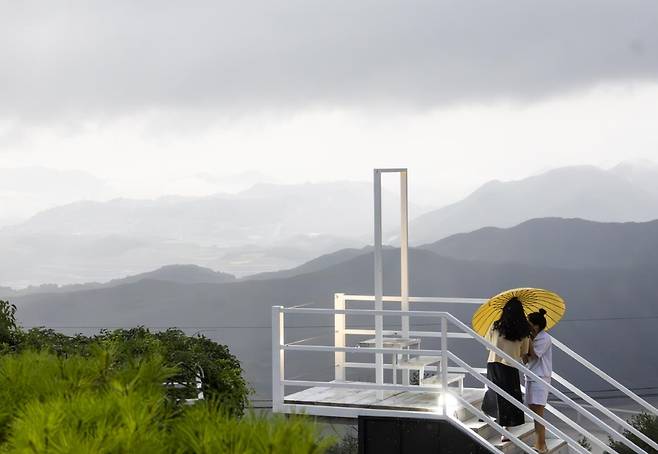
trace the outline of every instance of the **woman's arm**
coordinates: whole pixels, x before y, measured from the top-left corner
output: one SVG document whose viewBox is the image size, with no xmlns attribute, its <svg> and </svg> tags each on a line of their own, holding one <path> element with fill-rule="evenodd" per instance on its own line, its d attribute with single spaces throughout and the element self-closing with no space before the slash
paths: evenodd
<svg viewBox="0 0 658 454">
<path fill-rule="evenodd" d="M 536 358 L 537 356 L 534 350 L 534 340 L 532 340 L 529 342 L 528 349 L 528 354 L 527 352 L 528 359 Z"/>
<path fill-rule="evenodd" d="M 531 339 L 527 339 L 522 342 L 521 351 L 521 357 L 523 361 L 526 365 L 529 361 L 531 357 L 532 353 L 532 341 Z"/>
</svg>

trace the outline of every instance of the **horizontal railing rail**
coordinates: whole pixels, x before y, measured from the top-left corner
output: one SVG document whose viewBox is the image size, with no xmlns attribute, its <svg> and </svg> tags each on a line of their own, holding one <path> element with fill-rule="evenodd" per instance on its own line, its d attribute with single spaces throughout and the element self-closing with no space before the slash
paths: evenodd
<svg viewBox="0 0 658 454">
<path fill-rule="evenodd" d="M 407 300 L 411 303 L 429 303 L 452 304 L 467 304 L 480 305 L 486 303 L 488 299 L 474 298 L 442 297 L 413 297 L 409 296 Z M 374 302 L 375 297 L 371 295 L 351 295 L 345 294 L 344 297 L 346 301 L 361 301 Z M 382 301 L 385 302 L 402 302 L 402 296 L 383 296 Z"/>
<path fill-rule="evenodd" d="M 654 416 L 658 416 L 658 409 L 634 393 L 629 389 L 607 374 L 593 364 L 558 340 L 552 337 L 553 345 L 584 366 L 589 370 L 633 400 Z"/>
</svg>

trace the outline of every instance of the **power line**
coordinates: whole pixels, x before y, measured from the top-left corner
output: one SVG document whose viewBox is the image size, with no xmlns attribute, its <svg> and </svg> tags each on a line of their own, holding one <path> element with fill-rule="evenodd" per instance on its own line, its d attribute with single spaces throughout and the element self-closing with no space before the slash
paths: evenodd
<svg viewBox="0 0 658 454">
<path fill-rule="evenodd" d="M 166 326 L 144 325 L 134 325 L 150 329 L 193 329 L 202 330 L 225 329 L 270 329 L 271 325 L 227 325 L 205 326 L 182 326 L 170 325 Z M 560 321 L 560 323 L 579 322 L 611 321 L 642 320 L 653 320 L 658 319 L 658 316 L 629 316 L 625 317 L 603 317 L 595 318 L 565 319 Z M 126 329 L 127 325 L 119 326 L 104 326 L 62 325 L 58 326 L 34 325 L 24 325 L 23 327 L 28 329 L 35 328 L 66 329 Z M 285 329 L 328 328 L 333 328 L 334 324 L 320 324 L 316 325 L 288 325 Z M 439 323 L 418 323 L 412 325 L 412 327 L 431 326 L 439 326 Z"/>
</svg>

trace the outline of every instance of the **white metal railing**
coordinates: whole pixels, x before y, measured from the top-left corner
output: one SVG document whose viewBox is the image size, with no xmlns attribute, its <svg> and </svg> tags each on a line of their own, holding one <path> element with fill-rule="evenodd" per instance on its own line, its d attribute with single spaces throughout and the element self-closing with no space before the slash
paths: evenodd
<svg viewBox="0 0 658 454">
<path fill-rule="evenodd" d="M 558 340 L 551 336 L 552 344 L 567 355 L 576 361 L 620 392 L 640 405 L 646 411 L 654 416 L 658 416 L 658 409 L 607 374 L 586 359 Z M 409 297 L 409 302 L 428 303 L 468 304 L 477 305 L 483 304 L 489 300 L 480 298 L 457 298 L 435 297 Z M 365 301 L 374 302 L 374 296 L 366 295 L 350 295 L 339 293 L 334 295 L 336 300 L 343 300 L 342 305 L 342 309 L 347 307 L 346 301 Z M 579 391 L 578 396 L 587 401 L 590 405 L 597 406 L 591 398 L 564 379 L 554 374 L 554 377 L 562 384 L 569 388 L 573 387 L 570 391 L 574 392 Z M 440 337 L 441 333 L 433 333 L 425 336 L 425 332 L 417 331 L 410 331 L 409 335 L 428 337 Z M 401 302 L 401 296 L 383 296 L 383 302 Z M 458 338 L 468 338 L 468 335 L 457 333 L 449 333 L 447 337 Z M 350 330 L 346 330 L 344 325 L 336 324 L 336 330 L 344 329 L 347 335 L 352 334 Z M 388 331 L 388 333 L 395 335 L 399 335 L 400 331 Z M 627 427 L 624 427 L 628 430 L 633 431 Z M 336 305 L 334 309 L 339 309 Z"/>
<path fill-rule="evenodd" d="M 284 406 L 284 390 L 286 386 L 325 387 L 376 390 L 380 392 L 387 390 L 419 392 L 436 392 L 440 389 L 451 393 L 467 408 L 479 416 L 479 412 L 471 410 L 472 405 L 447 387 L 447 373 L 453 371 L 466 372 L 510 401 L 532 419 L 544 424 L 549 431 L 563 440 L 576 452 L 586 453 L 580 445 L 557 428 L 505 393 L 483 376 L 484 369 L 473 368 L 447 349 L 448 338 L 467 338 L 475 340 L 488 349 L 493 350 L 527 375 L 538 381 L 543 382 L 560 401 L 576 411 L 578 417 L 583 416 L 607 433 L 614 439 L 623 443 L 636 453 L 645 452 L 610 426 L 525 367 L 488 342 L 449 313 L 433 311 L 405 311 L 357 309 L 346 309 L 346 301 L 374 301 L 372 296 L 335 294 L 335 309 L 295 308 L 272 307 L 273 361 L 273 408 L 280 412 Z M 346 315 L 366 315 L 378 318 L 389 317 L 431 317 L 440 318 L 442 332 L 420 331 L 408 331 L 408 336 L 427 337 L 439 337 L 441 341 L 441 350 L 418 349 L 412 353 L 427 356 L 436 356 L 440 358 L 441 368 L 427 366 L 426 370 L 440 370 L 441 386 L 410 386 L 404 380 L 402 385 L 381 383 L 345 382 L 345 370 L 349 368 L 392 368 L 388 364 L 349 362 L 345 360 L 345 353 L 359 353 L 381 355 L 386 354 L 407 355 L 411 352 L 407 349 L 360 347 L 346 347 L 346 335 L 373 335 L 376 330 L 346 328 Z M 284 313 L 334 315 L 335 331 L 334 346 L 284 344 Z M 285 380 L 284 351 L 316 351 L 333 352 L 335 356 L 335 381 Z M 555 374 L 555 380 L 627 430 L 656 450 L 658 446 L 654 442 L 560 376 Z M 592 443 L 609 452 L 615 452 L 579 425 L 549 405 L 548 411 L 573 429 L 589 438 Z M 409 302 L 475 304 L 480 304 L 485 300 L 461 298 L 427 298 L 409 297 Z M 490 420 L 483 418 L 497 431 L 509 437 L 518 447 L 527 452 L 528 447 Z M 450 334 L 447 330 L 448 322 L 462 331 Z M 401 297 L 383 297 L 384 302 L 399 302 Z M 446 405 L 447 398 L 442 400 L 442 415 L 447 416 Z M 382 330 L 380 335 L 400 333 L 395 330 Z M 458 367 L 449 367 L 448 360 L 457 363 Z"/>
<path fill-rule="evenodd" d="M 550 431 L 569 444 L 573 449 L 584 454 L 588 453 L 579 444 L 543 418 L 537 415 L 531 410 L 498 387 L 453 354 L 446 350 L 428 350 L 421 349 L 413 351 L 419 355 L 434 356 L 440 356 L 443 362 L 447 362 L 449 357 L 481 382 L 500 394 L 532 419 L 542 423 Z M 412 392 L 436 392 L 440 389 L 448 389 L 443 373 L 441 388 L 429 386 L 418 386 L 368 383 L 330 382 L 303 380 L 282 380 L 279 386 L 303 386 L 308 387 L 319 386 L 333 388 L 407 391 Z M 346 353 L 397 354 L 408 354 L 410 350 L 389 348 L 351 347 L 339 347 L 312 345 L 284 345 L 279 346 L 280 351 L 306 351 L 327 352 L 338 351 Z M 363 315 L 400 317 L 402 311 L 395 311 L 387 310 L 379 311 L 358 309 L 348 310 L 317 309 L 309 308 L 290 308 L 274 307 L 273 311 L 282 314 L 286 313 L 309 314 L 333 314 L 338 313 L 354 315 Z M 506 353 L 489 343 L 448 313 L 432 311 L 407 311 L 404 316 L 417 317 L 435 317 L 444 320 L 448 320 L 459 327 L 472 332 L 473 338 L 482 342 L 511 363 L 515 362 Z M 579 410 L 602 427 L 606 431 L 621 441 L 622 436 L 585 410 Z M 582 434 L 589 434 L 586 430 L 564 416 L 564 421 Z M 521 370 L 528 373 L 532 378 L 542 382 L 542 379 L 523 366 L 519 365 Z M 579 411 L 576 405 L 553 387 L 552 391 L 568 402 Z M 606 445 L 591 435 L 592 442 L 606 450 Z M 447 400 L 443 398 L 442 413 L 447 417 L 446 406 Z M 645 452 L 637 448 L 639 453 Z"/>
</svg>

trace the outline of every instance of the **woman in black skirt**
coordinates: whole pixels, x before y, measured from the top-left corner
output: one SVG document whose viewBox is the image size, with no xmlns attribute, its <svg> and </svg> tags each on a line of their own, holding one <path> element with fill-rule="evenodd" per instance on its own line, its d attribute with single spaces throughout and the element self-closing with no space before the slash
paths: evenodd
<svg viewBox="0 0 658 454">
<path fill-rule="evenodd" d="M 522 304 L 518 298 L 512 297 L 504 307 L 500 319 L 494 322 L 486 336 L 487 340 L 517 361 L 521 362 L 528 353 L 531 329 L 524 312 Z M 491 350 L 487 362 L 487 378 L 522 403 L 522 397 L 519 372 L 517 368 L 510 364 L 503 358 Z M 504 398 L 498 395 L 492 390 L 487 390 L 481 409 L 490 416 L 496 418 L 497 422 L 505 428 L 524 424 L 524 413 Z M 507 441 L 506 437 L 501 437 L 501 441 Z"/>
</svg>

